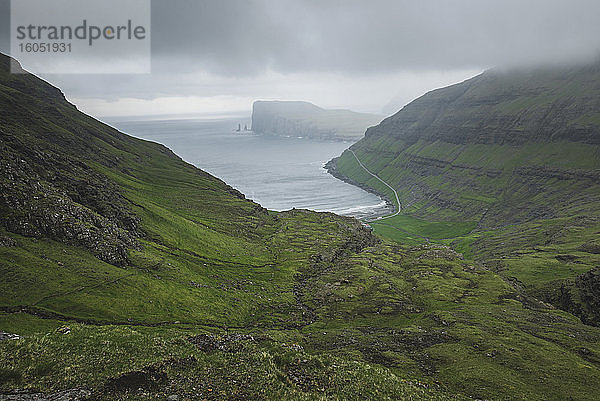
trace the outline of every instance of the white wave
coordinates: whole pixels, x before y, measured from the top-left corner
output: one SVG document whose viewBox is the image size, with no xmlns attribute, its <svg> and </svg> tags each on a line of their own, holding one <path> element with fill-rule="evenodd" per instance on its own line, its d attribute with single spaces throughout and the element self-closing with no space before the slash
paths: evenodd
<svg viewBox="0 0 600 401">
<path fill-rule="evenodd" d="M 336 209 L 335 212 L 344 215 L 349 215 L 357 213 L 364 213 L 373 212 L 379 209 L 382 209 L 386 207 L 386 201 L 382 201 L 375 205 L 366 205 L 356 206 L 348 208 L 344 208 Z"/>
</svg>

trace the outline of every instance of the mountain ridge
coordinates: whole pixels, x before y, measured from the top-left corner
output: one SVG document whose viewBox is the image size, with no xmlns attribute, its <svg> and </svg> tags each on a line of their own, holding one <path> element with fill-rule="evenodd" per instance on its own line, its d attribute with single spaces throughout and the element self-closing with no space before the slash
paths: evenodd
<svg viewBox="0 0 600 401">
<path fill-rule="evenodd" d="M 532 140 L 555 140 L 564 139 L 597 144 L 600 140 L 598 128 L 598 104 L 600 62 L 580 67 L 571 67 L 567 69 L 545 69 L 537 70 L 515 69 L 509 70 L 493 69 L 460 83 L 432 91 L 410 103 L 397 113 L 383 120 L 381 124 L 368 130 L 366 135 L 378 135 L 379 131 L 395 131 L 404 139 L 410 142 L 418 139 L 441 139 L 454 143 L 508 143 L 517 145 Z M 583 92 L 588 103 L 582 101 Z"/>
</svg>

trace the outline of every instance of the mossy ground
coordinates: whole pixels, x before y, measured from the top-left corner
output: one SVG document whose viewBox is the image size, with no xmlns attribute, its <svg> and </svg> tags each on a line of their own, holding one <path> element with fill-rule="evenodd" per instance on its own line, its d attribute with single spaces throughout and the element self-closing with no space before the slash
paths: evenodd
<svg viewBox="0 0 600 401">
<path fill-rule="evenodd" d="M 598 171 L 597 145 L 569 143 L 526 144 L 518 147 L 506 145 L 463 145 L 421 141 L 409 146 L 396 138 L 381 136 L 364 139 L 352 148 L 366 166 L 398 190 L 403 214 L 371 222 L 375 233 L 400 244 L 437 243 L 451 247 L 469 261 L 503 277 L 520 295 L 514 298 L 536 310 L 557 307 L 576 314 L 585 322 L 594 322 L 598 313 L 588 302 L 595 302 L 590 293 L 594 287 L 583 288 L 577 279 L 600 264 L 600 253 L 596 244 L 600 229 L 598 213 L 600 202 L 597 183 L 592 178 Z M 392 199 L 391 191 L 363 170 L 349 151 L 335 160 L 337 173 L 374 189 Z M 453 360 L 457 365 L 469 359 L 462 347 L 445 345 L 435 347 L 446 350 L 455 349 L 461 357 Z M 508 384 L 512 382 L 512 374 L 489 367 L 490 374 L 504 376 Z M 558 321 L 550 319 L 547 327 L 559 327 Z M 534 337 L 555 340 L 556 337 L 538 334 Z M 551 386 L 553 374 L 549 374 L 546 385 Z M 520 366 L 517 361 L 502 364 Z M 522 399 L 529 399 L 532 395 L 521 394 Z M 582 324 L 588 331 L 597 329 Z M 510 343 L 520 342 L 514 337 Z M 582 299 L 584 290 L 588 299 Z M 568 317 L 580 323 L 579 318 Z M 507 314 L 504 321 L 512 320 Z M 580 394 L 573 399 L 586 397 Z"/>
<path fill-rule="evenodd" d="M 316 355 L 306 352 L 297 344 L 278 341 L 262 334 L 256 335 L 198 334 L 197 330 L 183 327 L 156 328 L 103 326 L 93 327 L 70 323 L 68 333 L 52 332 L 27 336 L 13 344 L 0 344 L 0 354 L 5 364 L 0 372 L 5 387 L 12 385 L 48 392 L 83 386 L 94 389 L 94 399 L 163 400 L 174 394 L 191 399 L 254 399 L 327 400 L 348 399 L 359 400 L 408 399 L 457 400 L 463 398 L 448 395 L 419 381 L 403 379 L 385 368 L 330 355 Z"/>
<path fill-rule="evenodd" d="M 301 210 L 278 215 L 279 228 L 271 237 L 285 261 L 270 270 L 221 267 L 191 271 L 184 258 L 172 257 L 163 269 L 118 268 L 110 266 L 98 270 L 100 277 L 134 273 L 123 281 L 104 280 L 102 287 L 86 286 L 91 277 L 66 270 L 63 274 L 81 282 L 65 287 L 67 295 L 45 298 L 43 293 L 7 304 L 14 308 L 0 316 L 0 329 L 25 335 L 22 340 L 0 342 L 0 359 L 4 362 L 2 391 L 25 389 L 48 392 L 75 387 L 91 388 L 99 399 L 162 399 L 171 393 L 194 398 L 339 399 L 449 399 L 467 397 L 494 399 L 592 399 L 600 372 L 600 330 L 582 325 L 576 318 L 528 298 L 491 271 L 479 268 L 448 248 L 439 245 L 399 246 L 384 242 L 375 245 L 360 228 L 335 238 L 350 220 Z M 191 344 L 187 337 L 208 334 L 217 345 L 208 352 Z M 189 288 L 207 292 L 185 296 L 188 280 L 203 284 Z M 40 265 L 50 286 L 54 285 L 49 266 Z M 311 252 L 301 256 L 309 243 Z M 66 257 L 62 269 L 71 263 Z"/>
</svg>

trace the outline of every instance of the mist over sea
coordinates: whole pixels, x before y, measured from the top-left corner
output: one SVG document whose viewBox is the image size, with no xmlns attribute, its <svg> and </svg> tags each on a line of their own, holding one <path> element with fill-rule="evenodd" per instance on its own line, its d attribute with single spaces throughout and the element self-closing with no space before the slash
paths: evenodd
<svg viewBox="0 0 600 401">
<path fill-rule="evenodd" d="M 359 218 L 371 217 L 383 214 L 386 209 L 384 201 L 375 195 L 341 181 L 328 174 L 323 166 L 326 162 L 342 153 L 352 143 L 319 141 L 302 138 L 289 138 L 265 136 L 243 131 L 236 132 L 238 124 L 251 126 L 249 119 L 213 119 L 146 120 L 111 119 L 105 118 L 106 122 L 127 134 L 164 144 L 186 161 L 216 176 L 268 209 L 280 211 L 296 208 L 303 208 L 319 211 L 327 211 Z"/>
</svg>

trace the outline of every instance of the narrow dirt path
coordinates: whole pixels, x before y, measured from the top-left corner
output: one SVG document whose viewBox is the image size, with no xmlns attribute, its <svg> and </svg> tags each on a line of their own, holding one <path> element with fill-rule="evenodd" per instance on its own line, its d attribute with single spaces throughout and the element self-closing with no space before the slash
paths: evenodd
<svg viewBox="0 0 600 401">
<path fill-rule="evenodd" d="M 397 208 L 396 212 L 390 215 L 377 218 L 376 222 L 393 217 L 397 215 L 401 212 L 402 208 L 401 201 L 400 203 L 399 197 L 396 190 L 386 182 L 380 178 L 380 177 L 373 173 L 362 163 L 353 150 L 348 149 L 353 155 L 361 167 L 369 174 L 378 180 L 390 189 L 394 193 L 396 200 L 397 204 Z"/>
<path fill-rule="evenodd" d="M 353 155 L 361 167 L 369 174 L 381 182 L 393 191 L 394 195 L 395 195 L 398 207 L 396 212 L 392 214 L 378 218 L 371 222 L 386 226 L 392 228 L 410 235 L 413 235 L 424 239 L 426 242 L 435 241 L 452 240 L 463 236 L 458 236 L 452 237 L 433 240 L 433 239 L 414 233 L 412 233 L 403 229 L 390 224 L 381 223 L 381 221 L 398 215 L 402 211 L 402 207 L 396 190 L 390 185 L 378 176 L 370 171 L 360 160 L 352 149 L 348 149 Z M 474 232 L 476 229 L 475 227 L 472 231 L 467 234 L 468 235 Z"/>
</svg>

